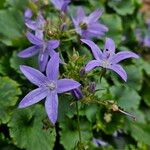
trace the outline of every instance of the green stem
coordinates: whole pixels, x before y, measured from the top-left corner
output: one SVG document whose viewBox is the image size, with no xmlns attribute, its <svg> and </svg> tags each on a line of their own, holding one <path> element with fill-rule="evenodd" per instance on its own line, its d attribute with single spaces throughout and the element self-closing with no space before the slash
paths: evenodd
<svg viewBox="0 0 150 150">
<path fill-rule="evenodd" d="M 77 122 L 78 126 L 79 138 L 79 142 L 80 144 L 82 140 L 81 137 L 81 131 L 80 126 L 79 113 L 78 102 L 76 102 L 76 106 L 77 114 Z"/>
<path fill-rule="evenodd" d="M 106 69 L 102 69 L 101 73 L 100 74 L 100 84 L 101 82 L 102 78 L 105 74 L 106 73 Z"/>
</svg>

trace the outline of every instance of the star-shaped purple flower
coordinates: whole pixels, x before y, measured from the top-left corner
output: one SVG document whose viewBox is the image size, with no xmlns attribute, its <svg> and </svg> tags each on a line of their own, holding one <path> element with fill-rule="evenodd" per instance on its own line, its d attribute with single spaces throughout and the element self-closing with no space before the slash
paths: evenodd
<svg viewBox="0 0 150 150">
<path fill-rule="evenodd" d="M 39 71 L 31 67 L 25 66 L 24 65 L 20 66 L 20 68 L 22 72 L 30 82 L 38 86 L 36 89 L 28 93 L 22 100 L 19 105 L 19 108 L 24 108 L 39 102 L 40 101 L 45 98 L 46 98 L 45 104 L 45 108 L 48 116 L 53 125 L 54 124 L 55 124 L 57 120 L 58 110 L 58 94 L 61 93 L 66 92 L 77 88 L 81 85 L 78 82 L 71 79 L 66 79 L 66 78 L 58 80 L 59 68 L 59 55 L 57 52 L 50 60 L 48 63 L 46 70 L 46 76 Z"/>
<path fill-rule="evenodd" d="M 102 37 L 105 33 L 106 32 L 108 31 L 108 28 L 104 25 L 100 23 L 99 22 L 98 20 L 102 14 L 102 10 L 98 10 L 98 9 L 93 12 L 88 16 L 86 16 L 84 11 L 82 7 L 78 7 L 77 12 L 77 13 L 76 17 L 72 18 L 76 31 L 81 37 L 85 39 L 89 39 L 93 37 Z"/>
<path fill-rule="evenodd" d="M 56 8 L 57 9 L 65 13 L 67 12 L 67 10 L 68 4 L 72 1 L 70 0 L 51 0 L 52 3 Z"/>
<path fill-rule="evenodd" d="M 95 68 L 96 67 L 100 67 L 112 70 L 115 71 L 125 82 L 127 79 L 127 75 L 125 71 L 122 67 L 122 66 L 118 64 L 121 61 L 128 58 L 139 58 L 139 56 L 138 55 L 134 53 L 129 51 L 125 51 L 119 52 L 115 54 L 115 44 L 113 40 L 109 38 L 106 38 L 104 49 L 104 51 L 102 52 L 97 45 L 93 42 L 89 40 L 83 39 L 81 39 L 82 42 L 86 44 L 90 47 L 95 59 L 89 62 L 88 63 L 85 67 L 85 71 L 87 72 Z"/>
<path fill-rule="evenodd" d="M 44 18 L 41 13 L 39 13 L 35 21 L 34 21 L 30 19 L 26 20 L 25 25 L 30 29 L 34 31 L 35 31 L 36 38 L 37 37 L 41 39 L 43 39 L 43 35 L 44 29 L 46 22 Z"/>
<path fill-rule="evenodd" d="M 56 52 L 53 50 L 56 49 L 59 45 L 59 41 L 57 40 L 52 40 L 46 41 L 39 38 L 32 34 L 33 33 L 27 32 L 26 37 L 27 35 L 28 40 L 34 45 L 18 53 L 18 56 L 22 58 L 26 58 L 31 57 L 37 54 L 38 52 L 39 54 L 38 60 L 40 71 L 44 72 L 49 58 L 49 56 L 53 56 Z"/>
</svg>

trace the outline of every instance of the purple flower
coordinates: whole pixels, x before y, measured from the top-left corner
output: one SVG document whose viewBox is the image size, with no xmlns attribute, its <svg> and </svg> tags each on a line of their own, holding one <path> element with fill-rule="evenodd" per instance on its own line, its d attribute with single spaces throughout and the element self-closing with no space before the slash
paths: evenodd
<svg viewBox="0 0 150 150">
<path fill-rule="evenodd" d="M 77 89 L 73 89 L 71 92 L 72 95 L 78 100 L 84 97 L 83 96 L 83 95 L 80 89 L 78 87 Z"/>
<path fill-rule="evenodd" d="M 107 146 L 109 144 L 101 139 L 99 139 L 93 138 L 93 142 L 97 147 L 100 146 Z"/>
<path fill-rule="evenodd" d="M 57 52 L 50 60 L 48 63 L 46 70 L 46 76 L 39 71 L 31 67 L 25 66 L 24 65 L 20 66 L 20 69 L 22 72 L 30 82 L 38 86 L 36 89 L 28 93 L 22 100 L 19 104 L 19 108 L 24 108 L 39 102 L 40 101 L 45 98 L 46 98 L 45 104 L 45 108 L 48 116 L 51 122 L 54 124 L 56 123 L 58 112 L 58 94 L 61 93 L 66 92 L 79 87 L 80 85 L 78 82 L 71 79 L 66 79 L 66 78 L 58 80 L 59 68 L 59 55 Z"/>
<path fill-rule="evenodd" d="M 96 10 L 89 15 L 88 17 L 86 16 L 84 11 L 82 7 L 79 7 L 77 10 L 77 16 L 74 18 L 72 18 L 76 31 L 81 37 L 85 39 L 89 39 L 93 37 L 100 37 L 104 35 L 108 30 L 108 28 L 104 25 L 100 23 L 99 22 L 98 20 L 102 14 L 102 10 Z"/>
<path fill-rule="evenodd" d="M 36 38 L 37 37 L 41 39 L 43 39 L 43 35 L 45 24 L 46 22 L 41 13 L 39 13 L 36 20 L 34 21 L 30 19 L 26 20 L 26 22 L 25 23 L 28 28 L 33 30 L 34 31 L 35 31 Z"/>
<path fill-rule="evenodd" d="M 150 47 L 150 35 L 146 35 L 144 38 L 143 43 L 144 46 L 149 47 Z"/>
<path fill-rule="evenodd" d="M 65 13 L 67 12 L 67 10 L 68 4 L 72 1 L 70 0 L 51 0 L 51 1 L 56 8 L 57 9 Z"/>
<path fill-rule="evenodd" d="M 59 41 L 57 40 L 53 40 L 45 41 L 40 39 L 31 33 L 29 32 L 28 31 L 26 35 L 28 39 L 32 44 L 34 45 L 18 53 L 18 56 L 22 58 L 26 58 L 31 57 L 37 54 L 38 52 L 39 54 L 38 60 L 40 71 L 44 72 L 49 58 L 49 56 L 53 56 L 56 52 L 53 50 L 56 49 L 59 45 Z"/>
<path fill-rule="evenodd" d="M 138 42 L 143 43 L 142 30 L 139 28 L 138 27 L 135 31 L 136 38 Z"/>
<path fill-rule="evenodd" d="M 95 59 L 89 62 L 88 63 L 85 68 L 86 73 L 87 72 L 95 68 L 96 67 L 100 67 L 112 70 L 115 71 L 125 82 L 127 79 L 127 75 L 125 71 L 122 67 L 122 66 L 118 64 L 121 61 L 128 58 L 139 58 L 139 56 L 138 55 L 134 53 L 129 51 L 125 51 L 119 52 L 115 54 L 115 44 L 113 40 L 109 38 L 106 38 L 105 44 L 104 51 L 102 52 L 97 45 L 93 42 L 89 40 L 82 39 L 81 41 L 86 44 L 90 47 Z"/>
<path fill-rule="evenodd" d="M 31 9 L 27 8 L 24 13 L 24 18 L 26 23 L 29 19 L 31 19 L 32 15 L 33 15 Z"/>
</svg>

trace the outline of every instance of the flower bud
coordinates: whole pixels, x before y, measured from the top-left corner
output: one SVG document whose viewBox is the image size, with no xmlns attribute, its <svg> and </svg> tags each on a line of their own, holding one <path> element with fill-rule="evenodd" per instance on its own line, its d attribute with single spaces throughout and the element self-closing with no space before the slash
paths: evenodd
<svg viewBox="0 0 150 150">
<path fill-rule="evenodd" d="M 84 97 L 83 96 L 83 95 L 80 89 L 78 88 L 71 91 L 71 92 L 74 97 L 78 100 Z"/>
<path fill-rule="evenodd" d="M 81 68 L 80 73 L 79 71 L 80 76 L 84 76 L 85 74 L 85 68 L 83 68 L 85 67 Z"/>
<path fill-rule="evenodd" d="M 24 15 L 25 20 L 30 19 L 32 16 L 33 15 L 31 9 L 29 9 L 29 8 L 25 10 Z"/>
<path fill-rule="evenodd" d="M 60 28 L 61 31 L 65 31 L 67 28 L 67 24 L 65 23 L 63 23 Z"/>
<path fill-rule="evenodd" d="M 89 85 L 88 90 L 89 92 L 94 93 L 96 89 L 96 83 L 95 82 L 91 82 Z"/>
</svg>

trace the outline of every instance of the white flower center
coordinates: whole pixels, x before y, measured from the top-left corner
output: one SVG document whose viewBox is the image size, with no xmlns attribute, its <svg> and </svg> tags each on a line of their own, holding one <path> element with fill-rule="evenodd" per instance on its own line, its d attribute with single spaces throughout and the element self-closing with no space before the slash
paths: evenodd
<svg viewBox="0 0 150 150">
<path fill-rule="evenodd" d="M 51 91 L 56 89 L 56 83 L 52 81 L 48 84 L 47 85 L 47 86 Z"/>
<path fill-rule="evenodd" d="M 110 65 L 109 61 L 107 60 L 103 60 L 102 62 L 102 66 L 105 68 L 109 67 Z"/>
</svg>

